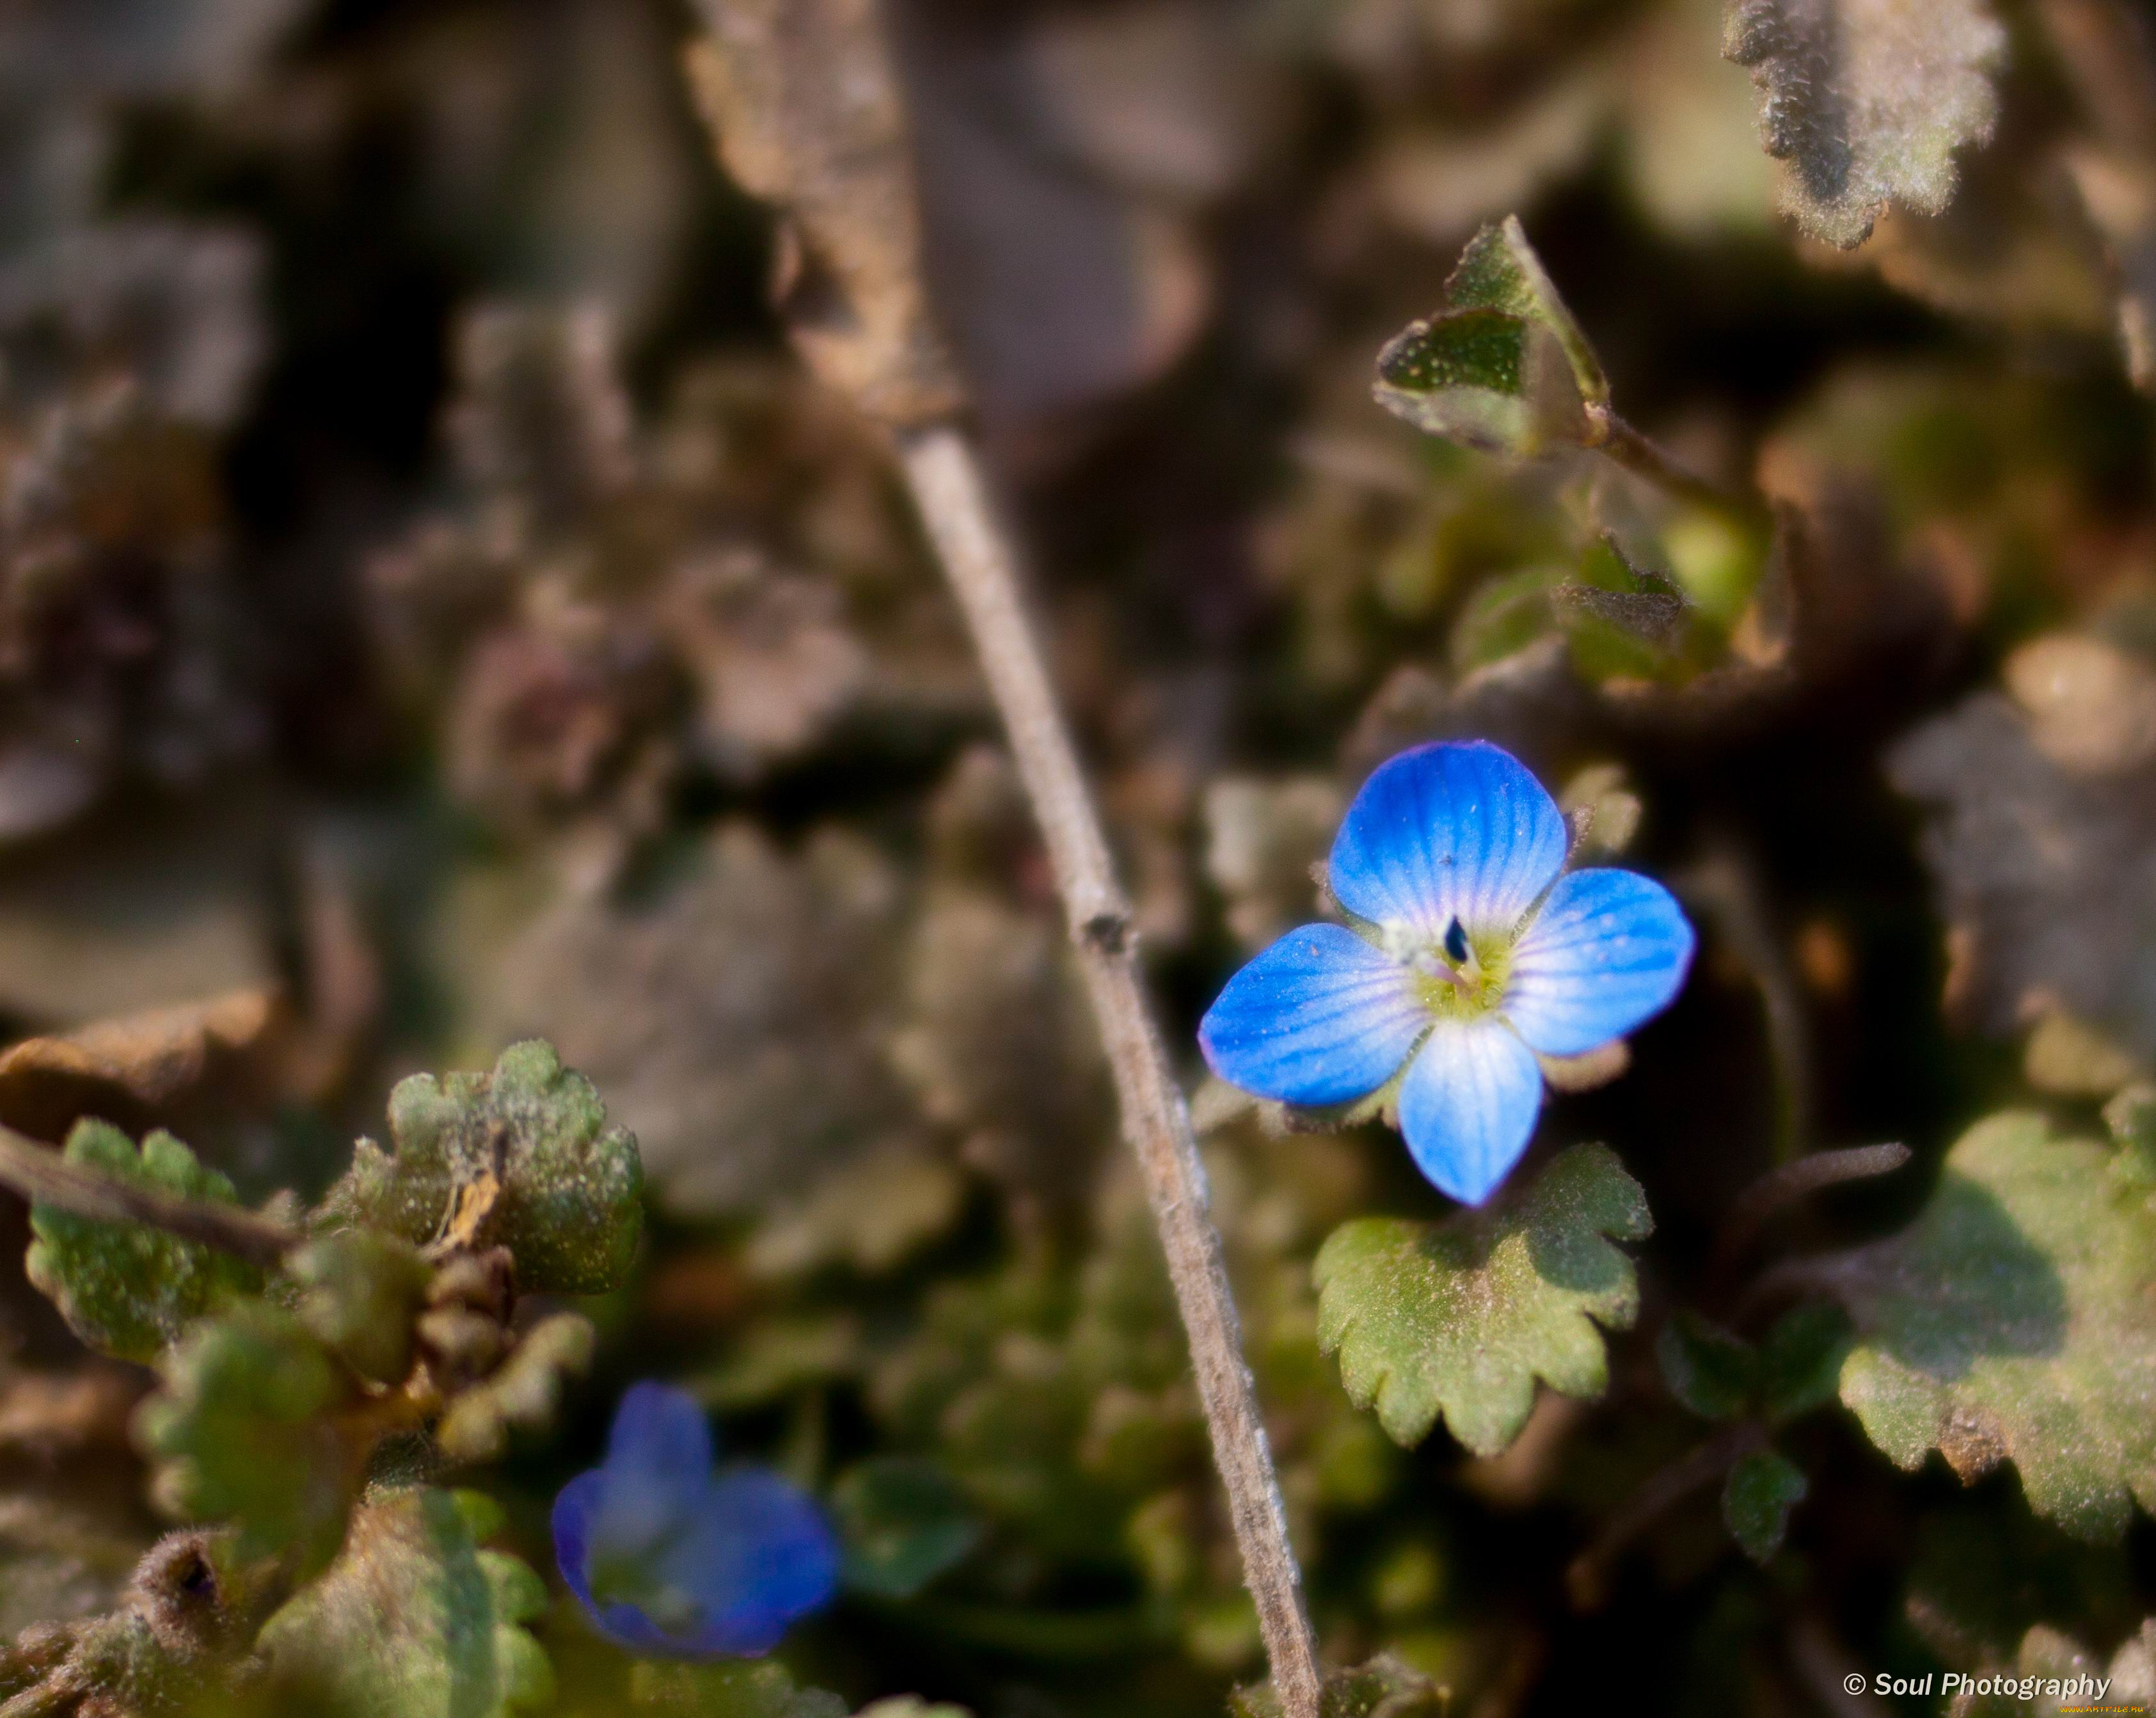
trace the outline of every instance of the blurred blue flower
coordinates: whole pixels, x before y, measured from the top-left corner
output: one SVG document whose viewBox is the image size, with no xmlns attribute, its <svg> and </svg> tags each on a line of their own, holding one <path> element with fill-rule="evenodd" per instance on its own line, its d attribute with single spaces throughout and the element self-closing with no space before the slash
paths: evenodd
<svg viewBox="0 0 2156 1718">
<path fill-rule="evenodd" d="M 1496 746 L 1480 742 L 1427 744 L 1394 757 L 1373 773 L 1351 804 L 1329 856 L 1328 885 L 1353 928 L 1320 923 L 1296 928 L 1260 953 L 1235 976 L 1203 1020 L 1199 1037 L 1209 1065 L 1224 1080 L 1263 1097 L 1312 1107 L 1363 1098 L 1399 1077 L 1396 1111 L 1409 1152 L 1428 1180 L 1459 1201 L 1481 1204 L 1525 1151 L 1539 1111 L 1543 1084 L 1536 1055 L 1576 1056 L 1631 1031 L 1667 1005 L 1680 990 L 1694 949 L 1694 934 L 1676 901 L 1662 886 L 1628 870 L 1605 868 L 1564 872 L 1568 827 L 1552 797 L 1518 762 Z"/>
<path fill-rule="evenodd" d="M 774 1472 L 744 1465 L 714 1473 L 712 1440 L 703 1410 L 686 1392 L 648 1381 L 631 1386 L 618 1407 L 603 1464 L 572 1479 L 557 1498 L 552 1519 L 557 1558 L 564 1579 L 607 1636 L 635 1650 L 690 1657 L 762 1654 L 775 1645 L 792 1623 L 826 1606 L 836 1589 L 841 1555 L 834 1533 L 814 1500 Z"/>
</svg>

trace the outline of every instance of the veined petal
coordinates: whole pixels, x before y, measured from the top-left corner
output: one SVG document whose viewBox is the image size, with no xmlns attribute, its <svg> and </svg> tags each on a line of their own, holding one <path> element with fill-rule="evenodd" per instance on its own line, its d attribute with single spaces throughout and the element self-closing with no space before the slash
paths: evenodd
<svg viewBox="0 0 2156 1718">
<path fill-rule="evenodd" d="M 1264 1097 L 1311 1106 L 1346 1102 L 1378 1088 L 1396 1071 L 1431 1019 L 1405 967 L 1351 931 L 1334 924 L 1312 924 L 1292 931 L 1261 952 L 1235 975 L 1200 1023 L 1199 1038 L 1208 1062 L 1224 1081 Z"/>
<path fill-rule="evenodd" d="M 1486 742 L 1432 743 L 1401 754 L 1375 770 L 1355 796 L 1332 848 L 1327 880 L 1335 897 L 1352 914 L 1380 923 L 1406 923 L 1435 942 L 1456 915 L 1470 932 L 1508 933 L 1558 874 L 1568 848 L 1566 825 L 1553 800 L 1530 773 L 1507 753 Z"/>
<path fill-rule="evenodd" d="M 1695 934 L 1675 898 L 1660 883 L 1627 870 L 1608 868 L 1581 870 L 1563 877 L 1515 947 L 1502 1009 L 1522 1038 L 1537 1052 L 1559 1056 L 1578 1054 L 1630 1031 L 1668 1005 L 1682 985 L 1695 946 Z"/>
<path fill-rule="evenodd" d="M 669 1580 L 695 1597 L 703 1610 L 703 1623 L 694 1636 L 693 1650 L 739 1655 L 762 1654 L 777 1643 L 792 1623 L 823 1607 L 836 1592 L 841 1562 L 838 1541 L 819 1507 L 807 1494 L 774 1472 L 746 1468 L 721 1474 L 711 1488 L 694 1531 L 670 1561 Z"/>
<path fill-rule="evenodd" d="M 685 1515 L 696 1508 L 711 1483 L 714 1452 L 709 1424 L 701 1404 L 685 1391 L 646 1380 L 625 1391 L 613 1421 L 603 1473 L 606 1479 L 593 1521 L 594 1549 L 617 1556 L 637 1546 L 654 1544 L 674 1530 Z"/>
<path fill-rule="evenodd" d="M 1410 1153 L 1424 1175 L 1441 1191 L 1468 1205 L 1481 1205 L 1520 1157 L 1532 1136 L 1541 1104 L 1543 1081 L 1534 1054 L 1513 1031 L 1499 1020 L 1489 1018 L 1468 1022 L 1441 1021 L 1414 1058 L 1402 1083 L 1399 1102 L 1399 1123 Z"/>
</svg>

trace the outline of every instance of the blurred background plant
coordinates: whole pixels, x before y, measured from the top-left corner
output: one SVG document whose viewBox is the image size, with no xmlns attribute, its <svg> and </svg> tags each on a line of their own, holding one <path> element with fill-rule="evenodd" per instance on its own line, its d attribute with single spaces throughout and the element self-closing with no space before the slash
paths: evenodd
<svg viewBox="0 0 2156 1718">
<path fill-rule="evenodd" d="M 1839 1690 L 1851 1670 L 2111 1673 L 2112 1703 L 2156 1700 L 2156 49 L 2130 0 L 892 0 L 921 177 L 928 279 L 1040 576 L 1035 596 L 1194 1098 L 1251 1359 L 1327 1661 L 1389 1659 L 1337 1700 L 1507 1718 L 1640 1690 L 1673 1713 L 1894 1710 Z M 765 296 L 785 247 L 712 162 L 679 60 L 726 0 L 19 0 L 0 10 L 0 1107 L 22 1149 L 244 1214 L 239 1253 L 6 1198 L 0 1436 L 1 1712 L 148 1718 L 208 1691 L 215 1709 L 836 1715 L 906 1690 L 987 1715 L 1211 1712 L 1264 1669 L 1157 1246 L 1123 1154 L 1047 867 L 957 623 L 877 437 L 799 368 Z M 1567 1067 L 1512 1191 L 1484 1215 L 1452 1213 L 1376 1128 L 1318 1128 L 1202 1086 L 1190 1028 L 1240 959 L 1318 905 L 1310 872 L 1366 771 L 1402 745 L 1447 733 L 1498 739 L 1558 790 L 1589 846 L 1669 881 L 1702 932 L 1689 990 L 1619 1057 Z M 824 1500 L 846 1550 L 840 1599 L 757 1665 L 634 1666 L 564 1597 L 545 1520 L 634 1379 L 695 1391 L 728 1452 L 774 1466 Z M 515 1140 L 605 1139 L 634 1134 L 641 1191 L 503 1200 Z M 550 1101 L 485 1108 L 495 1086 L 398 1082 L 503 1062 Z"/>
</svg>

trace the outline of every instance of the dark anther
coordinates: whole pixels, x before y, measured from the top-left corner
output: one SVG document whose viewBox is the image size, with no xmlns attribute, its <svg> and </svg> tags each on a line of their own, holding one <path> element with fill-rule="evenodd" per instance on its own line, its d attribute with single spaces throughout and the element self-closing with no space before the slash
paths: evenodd
<svg viewBox="0 0 2156 1718">
<path fill-rule="evenodd" d="M 1470 944 L 1460 921 L 1455 915 L 1450 921 L 1444 936 L 1443 945 L 1445 954 L 1455 965 L 1466 963 L 1470 956 Z"/>
</svg>

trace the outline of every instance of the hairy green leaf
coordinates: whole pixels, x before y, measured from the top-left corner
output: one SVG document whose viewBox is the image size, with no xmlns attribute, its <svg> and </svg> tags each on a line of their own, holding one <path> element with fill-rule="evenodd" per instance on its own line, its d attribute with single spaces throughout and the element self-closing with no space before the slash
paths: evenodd
<svg viewBox="0 0 2156 1718">
<path fill-rule="evenodd" d="M 631 1681 L 632 1702 L 638 1709 L 666 1715 L 666 1718 L 844 1718 L 848 1705 L 837 1695 L 823 1690 L 796 1688 L 783 1667 L 767 1660 L 696 1665 L 641 1663 L 635 1667 Z"/>
<path fill-rule="evenodd" d="M 1967 1667 L 2011 1656 L 2028 1628 L 2045 1618 L 2075 1618 L 2092 1631 L 2111 1638 L 2131 1628 L 2141 1613 L 2127 1545 L 2090 1546 L 2036 1517 L 2011 1493 L 1987 1489 L 1927 1510 L 1918 1521 L 1908 1563 L 1904 1613 L 1915 1632 L 1943 1663 Z"/>
<path fill-rule="evenodd" d="M 1740 1457 L 1727 1474 L 1722 1497 L 1722 1513 L 1728 1530 L 1748 1556 L 1763 1564 L 1769 1561 L 1784 1544 L 1790 1511 L 1808 1494 L 1808 1483 L 1803 1472 L 1773 1449 L 1755 1449 Z"/>
<path fill-rule="evenodd" d="M 1589 408 L 1606 409 L 1609 391 L 1598 358 L 1539 263 L 1516 217 L 1486 227 L 1470 242 L 1446 286 L 1446 307 L 1428 320 L 1416 321 L 1388 343 L 1379 355 L 1374 396 L 1381 405 L 1425 430 L 1488 451 L 1530 455 L 1561 445 L 1589 445 L 1596 436 Z"/>
<path fill-rule="evenodd" d="M 88 1345 L 119 1359 L 149 1363 L 188 1325 L 223 1299 L 259 1293 L 263 1278 L 256 1267 L 212 1248 L 141 1224 L 101 1221 L 42 1204 L 33 1206 L 26 1269 L 32 1283 L 56 1304 L 72 1330 Z M 106 1122 L 85 1118 L 75 1124 L 64 1149 L 66 1160 L 110 1176 L 191 1199 L 237 1205 L 234 1186 L 223 1175 L 200 1165 L 187 1145 L 162 1129 L 147 1134 L 139 1150 L 123 1132 Z"/>
<path fill-rule="evenodd" d="M 1769 1423 L 1778 1425 L 1824 1406 L 1835 1398 L 1840 1372 L 1851 1341 L 1849 1318 L 1837 1304 L 1819 1301 L 1794 1308 L 1779 1319 L 1761 1344 L 1759 1352 L 1759 1407 Z"/>
<path fill-rule="evenodd" d="M 1359 1665 L 1326 1674 L 1321 1692 L 1320 1718 L 1442 1718 L 1450 1706 L 1450 1695 L 1419 1672 L 1387 1654 Z M 1229 1705 L 1233 1718 L 1280 1718 L 1281 1706 L 1276 1690 L 1268 1683 L 1235 1690 Z"/>
<path fill-rule="evenodd" d="M 1656 1339 L 1656 1353 L 1664 1378 L 1676 1400 L 1695 1413 L 1708 1418 L 1727 1418 L 1742 1412 L 1749 1402 L 1758 1382 L 1759 1357 L 1755 1347 L 1695 1314 L 1681 1310 L 1669 1319 Z"/>
<path fill-rule="evenodd" d="M 544 1583 L 516 1557 L 478 1547 L 472 1513 L 457 1494 L 429 1488 L 377 1494 L 355 1511 L 345 1547 L 321 1577 L 295 1597 L 263 1628 L 259 1647 L 286 1709 L 308 1701 L 336 1713 L 396 1713 L 399 1718 L 495 1718 L 514 1708 L 541 1705 L 552 1698 L 554 1680 L 544 1651 L 522 1626 L 548 1605 Z"/>
<path fill-rule="evenodd" d="M 196 1529 L 168 1535 L 141 1559 L 115 1610 L 105 1616 L 29 1632 L 12 1647 L 0 1643 L 0 1715 L 13 1718 L 137 1718 L 223 1710 L 213 1702 L 233 1664 L 248 1649 L 264 1593 L 259 1570 L 242 1566 L 227 1535 Z"/>
<path fill-rule="evenodd" d="M 433 1268 L 411 1243 L 377 1232 L 355 1230 L 333 1233 L 311 1242 L 291 1255 L 285 1268 L 301 1289 L 295 1310 L 308 1329 L 363 1377 L 384 1385 L 401 1381 L 410 1370 L 413 1320 L 424 1301 Z"/>
<path fill-rule="evenodd" d="M 1321 1347 L 1338 1353 L 1343 1383 L 1358 1406 L 1373 1405 L 1385 1432 L 1403 1446 L 1419 1442 L 1442 1414 L 1456 1438 L 1479 1455 L 1504 1449 L 1527 1420 L 1538 1377 L 1568 1396 L 1594 1397 L 1607 1386 L 1607 1361 L 1599 1325 L 1624 1329 L 1637 1316 L 1638 1288 L 1632 1262 L 1611 1240 L 1638 1241 L 1652 1232 L 1642 1191 L 1606 1146 L 1583 1144 L 1565 1151 L 1527 1191 L 1489 1211 L 1465 1211 L 1436 1225 L 1371 1217 L 1347 1222 L 1327 1239 L 1316 1259 Z"/>
<path fill-rule="evenodd" d="M 563 1067 L 551 1045 L 534 1039 L 505 1049 L 490 1075 L 413 1076 L 398 1083 L 388 1103 L 393 1155 L 366 1139 L 359 1143 L 352 1167 L 326 1201 L 322 1217 L 333 1227 L 372 1227 L 422 1245 L 465 1224 L 470 1246 L 506 1245 L 515 1256 L 519 1287 L 528 1290 L 578 1294 L 603 1293 L 621 1281 L 634 1256 L 641 1222 L 641 1170 L 634 1139 L 624 1129 L 607 1127 L 604 1105 L 588 1081 Z"/>
<path fill-rule="evenodd" d="M 1547 330 L 1559 343 L 1583 400 L 1606 405 L 1610 391 L 1598 357 L 1543 269 L 1516 215 L 1502 222 L 1483 227 L 1465 249 L 1446 286 L 1448 301 L 1458 310 L 1483 309 L 1503 313 Z"/>
<path fill-rule="evenodd" d="M 2130 1712 L 2148 1710 L 2156 1700 L 2156 1619 L 2148 1619 L 2123 1643 L 2108 1661 L 2080 1639 L 2046 1623 L 2029 1628 L 2010 1659 L 1983 1663 L 1979 1670 L 2002 1676 L 1985 1692 L 1956 1700 L 1952 1708 L 1955 1718 L 2058 1718 L 2102 1710 Z"/>
<path fill-rule="evenodd" d="M 184 1518 L 226 1520 L 235 1527 L 243 1554 L 267 1555 L 295 1548 L 309 1566 L 328 1558 L 341 1538 L 356 1479 L 352 1455 L 326 1416 L 346 1399 L 346 1387 L 321 1343 L 294 1315 L 264 1303 L 251 1303 L 196 1328 L 168 1351 L 161 1366 L 164 1388 L 137 1411 L 136 1439 L 157 1463 L 153 1485 L 161 1505 Z"/>
<path fill-rule="evenodd" d="M 1984 0 L 1732 0 L 1725 25 L 1725 57 L 1751 69 L 1760 95 L 1762 145 L 1784 164 L 1780 198 L 1784 208 L 1811 235 L 1845 249 L 1861 244 L 1890 203 L 1930 215 L 1944 212 L 1957 188 L 1956 150 L 1989 139 L 1999 108 L 1992 78 L 2005 59 L 2006 34 Z"/>
<path fill-rule="evenodd" d="M 1934 1446 L 1966 1481 L 2006 1458 L 2015 1463 L 2031 1506 L 2083 1539 L 2114 1540 L 2130 1522 L 2133 1501 L 2156 1509 L 2156 1208 L 2123 1155 L 2092 1142 L 2051 1138 L 2041 1116 L 2011 1112 L 1981 1122 L 1953 1146 L 1927 1207 L 1906 1232 L 1853 1255 L 1834 1268 L 1832 1283 L 1856 1320 L 1861 1338 L 1842 1366 L 1839 1391 L 1876 1445 L 1901 1467 L 1915 1469 Z"/>
</svg>

